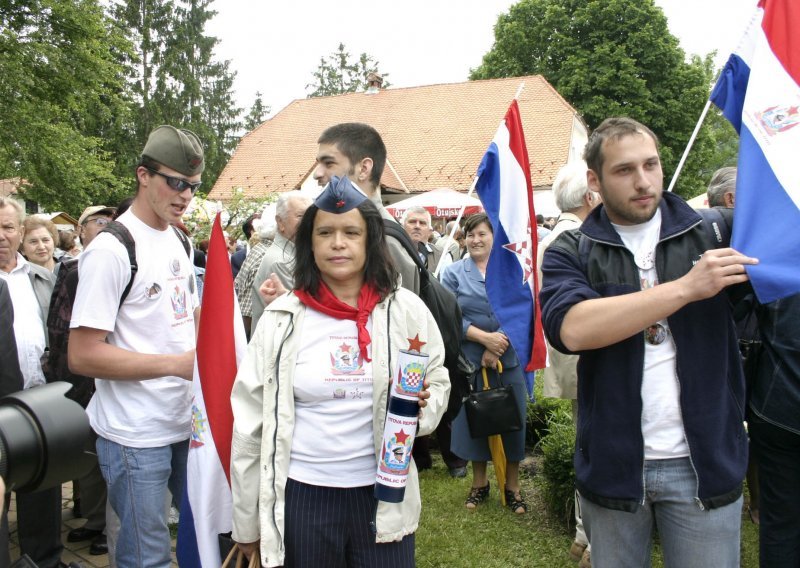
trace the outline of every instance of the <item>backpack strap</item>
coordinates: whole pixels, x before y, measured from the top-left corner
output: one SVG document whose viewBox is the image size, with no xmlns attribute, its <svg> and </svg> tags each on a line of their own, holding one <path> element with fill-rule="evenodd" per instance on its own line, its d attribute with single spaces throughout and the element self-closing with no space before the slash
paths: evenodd
<svg viewBox="0 0 800 568">
<path fill-rule="evenodd" d="M 191 245 L 188 236 L 182 231 L 174 225 L 170 225 L 178 237 L 187 255 L 191 260 L 192 253 L 191 252 Z"/>
<path fill-rule="evenodd" d="M 719 207 L 704 209 L 697 209 L 696 211 L 703 219 L 703 226 L 709 238 L 709 242 L 716 248 L 724 248 L 730 246 L 732 221 L 733 219 L 733 210 L 729 208 Z"/>
<path fill-rule="evenodd" d="M 112 221 L 100 232 L 107 232 L 113 235 L 125 248 L 128 254 L 131 271 L 131 276 L 129 281 L 121 296 L 120 307 L 128 295 L 130 291 L 136 274 L 138 270 L 138 264 L 136 259 L 135 242 L 129 230 L 122 224 L 116 221 Z"/>
</svg>

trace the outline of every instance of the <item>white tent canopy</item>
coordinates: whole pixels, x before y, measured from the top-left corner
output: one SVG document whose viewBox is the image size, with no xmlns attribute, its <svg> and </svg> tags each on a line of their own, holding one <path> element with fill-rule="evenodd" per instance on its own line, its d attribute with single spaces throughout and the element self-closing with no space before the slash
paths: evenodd
<svg viewBox="0 0 800 568">
<path fill-rule="evenodd" d="M 422 206 L 434 217 L 440 217 L 447 218 L 456 217 L 463 206 L 467 206 L 463 215 L 467 216 L 484 210 L 480 201 L 475 197 L 469 197 L 465 194 L 449 188 L 438 188 L 398 201 L 391 205 L 386 206 L 386 210 L 395 217 L 400 218 L 408 208 L 415 206 Z"/>
</svg>

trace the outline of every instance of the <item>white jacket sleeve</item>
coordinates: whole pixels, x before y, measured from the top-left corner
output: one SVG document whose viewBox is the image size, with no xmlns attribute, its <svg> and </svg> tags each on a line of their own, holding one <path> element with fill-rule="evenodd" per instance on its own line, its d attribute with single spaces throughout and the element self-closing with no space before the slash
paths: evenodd
<svg viewBox="0 0 800 568">
<path fill-rule="evenodd" d="M 233 539 L 238 542 L 250 543 L 260 540 L 259 512 L 261 442 L 263 426 L 263 387 L 265 372 L 265 342 L 269 340 L 264 334 L 265 326 L 260 326 L 248 347 L 247 353 L 241 364 L 232 390 L 231 402 L 234 419 L 231 461 L 231 480 L 233 500 Z"/>
</svg>

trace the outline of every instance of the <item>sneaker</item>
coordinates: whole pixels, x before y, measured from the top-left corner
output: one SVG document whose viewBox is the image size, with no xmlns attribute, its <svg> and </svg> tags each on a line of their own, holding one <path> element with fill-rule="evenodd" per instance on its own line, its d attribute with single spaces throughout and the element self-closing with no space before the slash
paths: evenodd
<svg viewBox="0 0 800 568">
<path fill-rule="evenodd" d="M 577 568 L 591 568 L 591 554 L 590 549 L 587 548 L 584 552 L 580 561 Z"/>
<path fill-rule="evenodd" d="M 573 541 L 570 548 L 569 553 L 569 558 L 574 562 L 580 562 L 587 547 L 588 546 L 577 541 Z"/>
</svg>

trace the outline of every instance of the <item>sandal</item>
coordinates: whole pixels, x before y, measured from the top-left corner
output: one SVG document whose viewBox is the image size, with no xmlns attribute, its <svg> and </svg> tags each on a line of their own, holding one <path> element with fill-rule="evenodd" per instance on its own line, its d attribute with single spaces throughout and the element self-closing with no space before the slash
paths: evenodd
<svg viewBox="0 0 800 568">
<path fill-rule="evenodd" d="M 490 491 L 490 484 L 488 483 L 482 487 L 472 487 L 470 492 L 465 502 L 465 507 L 468 509 L 475 509 L 481 503 L 487 499 Z"/>
<path fill-rule="evenodd" d="M 528 506 L 524 500 L 520 491 L 514 491 L 506 489 L 504 492 L 507 506 L 515 513 L 520 515 L 525 514 L 528 510 Z"/>
</svg>

